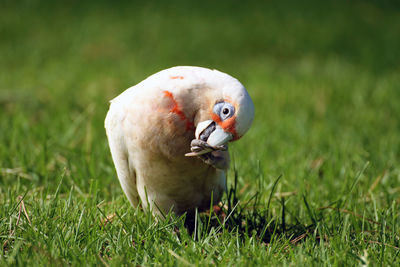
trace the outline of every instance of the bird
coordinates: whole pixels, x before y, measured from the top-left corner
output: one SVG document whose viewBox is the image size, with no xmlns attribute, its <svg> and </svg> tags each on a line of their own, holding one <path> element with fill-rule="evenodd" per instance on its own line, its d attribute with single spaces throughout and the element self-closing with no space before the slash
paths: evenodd
<svg viewBox="0 0 400 267">
<path fill-rule="evenodd" d="M 143 209 L 150 210 L 156 217 L 162 217 L 170 211 L 178 215 L 192 214 L 196 211 L 203 211 L 218 203 L 226 189 L 226 174 L 230 161 L 228 147 L 228 143 L 238 140 L 250 129 L 254 116 L 254 104 L 245 87 L 236 79 L 225 73 L 207 68 L 191 66 L 177 66 L 157 72 L 136 85 L 129 88 L 110 101 L 110 106 L 105 121 L 105 127 L 110 150 L 120 184 L 131 205 L 136 208 L 140 203 Z"/>
</svg>

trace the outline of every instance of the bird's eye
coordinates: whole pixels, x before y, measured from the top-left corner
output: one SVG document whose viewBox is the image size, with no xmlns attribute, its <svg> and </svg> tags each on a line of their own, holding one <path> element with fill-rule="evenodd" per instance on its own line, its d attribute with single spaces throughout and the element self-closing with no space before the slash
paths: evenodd
<svg viewBox="0 0 400 267">
<path fill-rule="evenodd" d="M 213 112 L 218 115 L 219 115 L 222 121 L 227 119 L 233 116 L 235 112 L 235 108 L 229 103 L 225 102 L 221 102 L 214 105 Z"/>
</svg>

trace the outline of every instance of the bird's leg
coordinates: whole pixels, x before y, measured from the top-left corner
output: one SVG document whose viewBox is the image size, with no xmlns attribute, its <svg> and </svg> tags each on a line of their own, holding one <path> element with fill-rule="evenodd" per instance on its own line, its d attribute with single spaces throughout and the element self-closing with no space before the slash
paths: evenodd
<svg viewBox="0 0 400 267">
<path fill-rule="evenodd" d="M 227 151 L 215 151 L 211 152 L 197 156 L 201 159 L 207 164 L 212 166 L 217 169 L 228 169 L 229 167 L 229 155 Z"/>
</svg>

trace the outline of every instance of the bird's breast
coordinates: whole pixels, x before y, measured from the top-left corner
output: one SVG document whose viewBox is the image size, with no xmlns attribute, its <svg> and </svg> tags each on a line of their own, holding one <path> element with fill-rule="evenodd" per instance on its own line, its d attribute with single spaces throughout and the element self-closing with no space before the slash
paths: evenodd
<svg viewBox="0 0 400 267">
<path fill-rule="evenodd" d="M 139 159 L 136 163 L 138 192 L 142 199 L 147 199 L 155 203 L 166 212 L 173 206 L 176 213 L 183 211 L 192 209 L 196 207 L 205 209 L 208 208 L 211 200 L 211 195 L 213 195 L 214 201 L 218 201 L 224 189 L 225 181 L 225 176 L 220 171 L 208 165 L 204 164 L 201 160 L 193 158 L 178 162 L 172 162 L 165 158 Z"/>
</svg>

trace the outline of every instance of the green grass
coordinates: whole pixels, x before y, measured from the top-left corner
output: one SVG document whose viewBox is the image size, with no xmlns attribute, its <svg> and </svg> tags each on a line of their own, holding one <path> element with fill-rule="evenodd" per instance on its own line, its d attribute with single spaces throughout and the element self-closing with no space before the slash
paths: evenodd
<svg viewBox="0 0 400 267">
<path fill-rule="evenodd" d="M 0 16 L 0 265 L 168 265 L 254 265 L 259 264 L 301 266 L 400 265 L 400 74 L 400 6 L 395 2 L 368 1 L 296 2 L 287 1 L 252 4 L 245 1 L 187 3 L 121 2 L 117 5 L 100 0 L 92 3 L 41 1 L 3 1 Z M 228 182 L 231 193 L 224 197 L 226 222 L 212 213 L 199 215 L 194 236 L 183 228 L 183 218 L 169 216 L 167 220 L 157 222 L 142 210 L 132 208 L 121 191 L 108 149 L 103 123 L 110 99 L 154 72 L 174 65 L 196 65 L 215 68 L 237 77 L 248 89 L 255 102 L 256 117 L 252 128 L 244 138 L 231 146 L 233 160 Z M 110 214 L 113 220 L 105 224 L 104 218 Z"/>
</svg>

